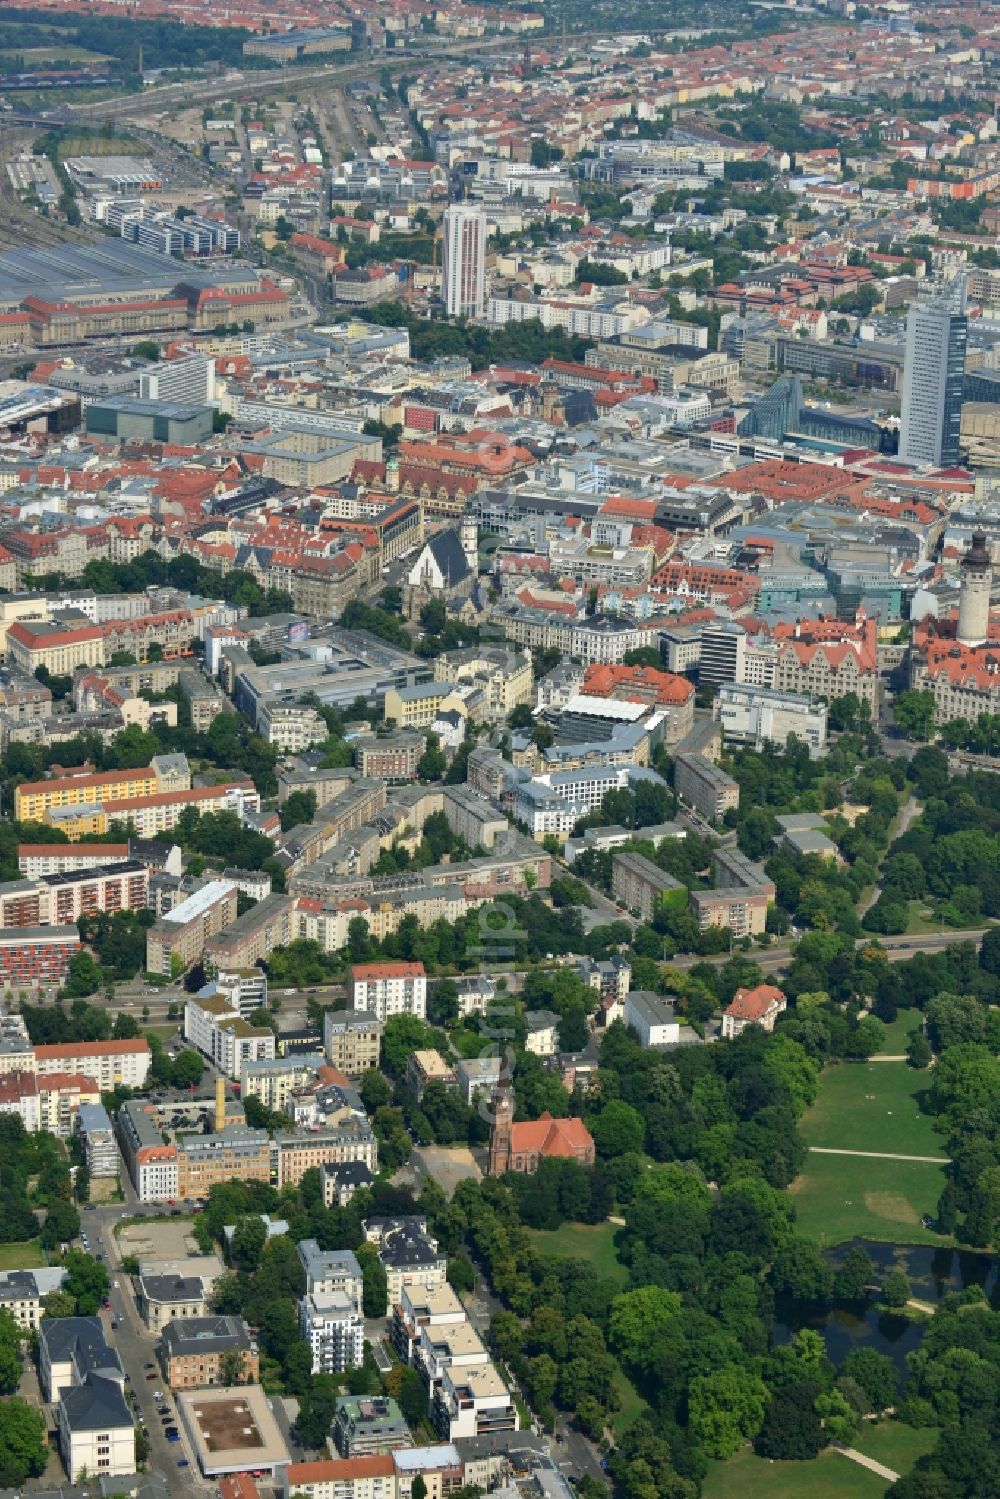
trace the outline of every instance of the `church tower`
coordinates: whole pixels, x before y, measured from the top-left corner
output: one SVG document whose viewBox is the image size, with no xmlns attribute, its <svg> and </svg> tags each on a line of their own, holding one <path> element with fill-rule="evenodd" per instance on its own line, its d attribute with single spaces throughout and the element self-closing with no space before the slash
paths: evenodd
<svg viewBox="0 0 1000 1499">
<path fill-rule="evenodd" d="M 491 1122 L 487 1176 L 496 1177 L 510 1171 L 512 1154 L 512 1130 L 514 1110 L 513 1094 L 509 1087 L 498 1086 L 493 1093 L 491 1104 Z"/>
<path fill-rule="evenodd" d="M 468 567 L 474 578 L 478 576 L 478 530 L 475 517 L 472 513 L 467 511 L 462 517 L 459 530 L 460 542 Z"/>
</svg>

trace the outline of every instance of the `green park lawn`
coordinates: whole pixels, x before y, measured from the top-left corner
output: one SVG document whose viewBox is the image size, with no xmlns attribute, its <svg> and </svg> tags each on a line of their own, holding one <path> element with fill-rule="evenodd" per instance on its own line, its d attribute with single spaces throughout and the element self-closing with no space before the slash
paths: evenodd
<svg viewBox="0 0 1000 1499">
<path fill-rule="evenodd" d="M 940 1432 L 931 1428 L 917 1429 L 894 1419 L 874 1423 L 863 1423 L 852 1445 L 861 1452 L 902 1475 L 908 1473 L 918 1458 L 933 1450 Z"/>
<path fill-rule="evenodd" d="M 885 1037 L 877 1055 L 890 1056 L 900 1056 L 905 1054 L 912 1033 L 920 1028 L 923 1014 L 917 1009 L 899 1009 L 895 1022 L 885 1025 Z"/>
<path fill-rule="evenodd" d="M 712 1463 L 702 1489 L 703 1499 L 806 1499 L 883 1499 L 888 1487 L 886 1481 L 840 1454 L 827 1450 L 814 1461 L 771 1461 L 757 1456 L 749 1449 L 743 1449 L 727 1461 Z"/>
<path fill-rule="evenodd" d="M 857 1237 L 890 1243 L 946 1244 L 952 1242 L 923 1227 L 921 1217 L 935 1214 L 945 1180 L 943 1168 L 934 1164 L 809 1154 L 804 1170 L 790 1188 L 796 1207 L 798 1232 L 827 1248 Z"/>
<path fill-rule="evenodd" d="M 609 1222 L 592 1226 L 566 1222 L 557 1230 L 529 1230 L 531 1240 L 542 1253 L 557 1254 L 587 1261 L 601 1274 L 615 1279 L 624 1284 L 628 1272 L 618 1259 L 615 1244 L 617 1226 Z"/>
<path fill-rule="evenodd" d="M 925 898 L 907 901 L 907 918 L 906 935 L 915 935 L 938 934 L 942 931 L 942 922 L 933 910 L 933 902 L 929 903 Z"/>
<path fill-rule="evenodd" d="M 31 1241 L 0 1243 L 0 1271 L 34 1268 L 44 1266 L 46 1262 L 44 1252 L 36 1239 Z"/>
<path fill-rule="evenodd" d="M 910 1068 L 905 1062 L 841 1063 L 823 1070 L 817 1101 L 804 1115 L 800 1126 L 804 1140 L 811 1146 L 907 1155 L 945 1156 L 944 1139 L 933 1131 L 933 1117 L 921 1112 L 918 1096 L 929 1087 L 930 1073 Z"/>
</svg>

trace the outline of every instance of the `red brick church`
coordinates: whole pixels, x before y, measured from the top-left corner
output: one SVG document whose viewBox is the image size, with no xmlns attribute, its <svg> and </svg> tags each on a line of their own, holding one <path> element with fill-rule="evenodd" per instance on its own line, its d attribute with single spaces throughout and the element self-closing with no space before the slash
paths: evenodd
<svg viewBox="0 0 1000 1499">
<path fill-rule="evenodd" d="M 537 1120 L 515 1123 L 513 1094 L 509 1089 L 497 1089 L 493 1096 L 492 1120 L 489 1145 L 488 1176 L 498 1176 L 510 1171 L 533 1175 L 537 1171 L 542 1160 L 549 1157 L 574 1158 L 581 1166 L 593 1166 L 595 1159 L 595 1145 L 590 1132 L 579 1118 L 554 1119 L 546 1110 Z"/>
</svg>

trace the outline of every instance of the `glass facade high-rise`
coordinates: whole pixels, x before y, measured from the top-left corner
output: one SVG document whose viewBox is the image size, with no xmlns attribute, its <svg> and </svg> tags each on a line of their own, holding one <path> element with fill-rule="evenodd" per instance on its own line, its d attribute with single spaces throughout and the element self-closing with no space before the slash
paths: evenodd
<svg viewBox="0 0 1000 1499">
<path fill-rule="evenodd" d="M 959 274 L 940 296 L 926 303 L 913 305 L 908 312 L 901 415 L 900 458 L 907 463 L 920 466 L 951 466 L 960 462 L 960 428 L 967 332 L 965 275 Z"/>
</svg>

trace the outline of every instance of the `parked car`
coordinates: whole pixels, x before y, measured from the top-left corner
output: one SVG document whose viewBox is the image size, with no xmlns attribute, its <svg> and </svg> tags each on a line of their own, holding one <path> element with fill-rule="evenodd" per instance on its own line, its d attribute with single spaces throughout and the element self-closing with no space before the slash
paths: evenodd
<svg viewBox="0 0 1000 1499">
<path fill-rule="evenodd" d="M 177 1466 L 182 1469 L 189 1467 L 189 1462 L 186 1458 L 182 1458 L 177 1460 Z"/>
</svg>

